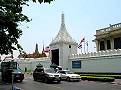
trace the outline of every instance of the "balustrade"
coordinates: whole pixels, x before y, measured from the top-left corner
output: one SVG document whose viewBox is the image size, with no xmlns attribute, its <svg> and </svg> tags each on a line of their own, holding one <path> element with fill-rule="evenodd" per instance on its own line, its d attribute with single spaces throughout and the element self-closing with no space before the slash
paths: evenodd
<svg viewBox="0 0 121 90">
<path fill-rule="evenodd" d="M 119 24 L 110 25 L 112 26 L 105 28 L 97 30 L 96 29 L 96 34 L 106 33 L 106 32 L 117 29 L 117 28 L 121 28 L 121 23 L 117 23 Z"/>
<path fill-rule="evenodd" d="M 70 59 L 75 58 L 86 58 L 97 57 L 108 56 L 117 55 L 121 55 L 121 49 L 116 49 L 118 50 L 115 49 L 113 50 L 108 50 L 104 51 L 92 52 L 84 54 L 83 53 L 81 54 L 73 54 L 68 58 L 72 58 Z"/>
</svg>

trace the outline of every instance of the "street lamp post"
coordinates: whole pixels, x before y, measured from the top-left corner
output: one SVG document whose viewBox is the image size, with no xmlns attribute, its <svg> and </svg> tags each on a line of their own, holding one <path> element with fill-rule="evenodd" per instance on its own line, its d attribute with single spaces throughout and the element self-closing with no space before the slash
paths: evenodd
<svg viewBox="0 0 121 90">
<path fill-rule="evenodd" d="M 12 90 L 14 90 L 14 83 L 13 85 L 14 75 L 12 71 Z"/>
</svg>

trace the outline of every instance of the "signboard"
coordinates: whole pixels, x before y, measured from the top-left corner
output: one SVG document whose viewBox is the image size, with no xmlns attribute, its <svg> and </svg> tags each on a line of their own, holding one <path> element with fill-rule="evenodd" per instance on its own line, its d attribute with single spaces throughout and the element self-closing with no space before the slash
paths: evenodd
<svg viewBox="0 0 121 90">
<path fill-rule="evenodd" d="M 79 61 L 72 61 L 72 68 L 81 68 L 81 60 L 77 60 Z"/>
</svg>

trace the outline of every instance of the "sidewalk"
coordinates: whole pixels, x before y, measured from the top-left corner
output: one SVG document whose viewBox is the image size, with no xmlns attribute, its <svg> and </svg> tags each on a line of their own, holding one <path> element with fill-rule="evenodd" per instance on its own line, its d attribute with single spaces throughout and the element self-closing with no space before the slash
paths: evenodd
<svg viewBox="0 0 121 90">
<path fill-rule="evenodd" d="M 27 73 L 29 72 L 25 73 L 24 72 L 24 77 L 31 77 L 32 75 L 32 73 Z"/>
</svg>

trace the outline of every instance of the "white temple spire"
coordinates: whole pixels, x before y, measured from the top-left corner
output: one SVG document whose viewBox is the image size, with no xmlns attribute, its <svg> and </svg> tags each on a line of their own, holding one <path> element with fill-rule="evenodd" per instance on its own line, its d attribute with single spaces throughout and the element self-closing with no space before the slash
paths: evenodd
<svg viewBox="0 0 121 90">
<path fill-rule="evenodd" d="M 61 20 L 61 24 L 65 24 L 64 13 L 62 11 Z"/>
<path fill-rule="evenodd" d="M 50 44 L 50 45 L 53 44 L 61 42 L 66 43 L 68 42 L 69 43 L 77 44 L 75 40 L 70 36 L 66 29 L 65 22 L 64 13 L 62 11 L 61 18 L 61 24 L 60 29 L 56 37 L 54 38 Z"/>
</svg>

